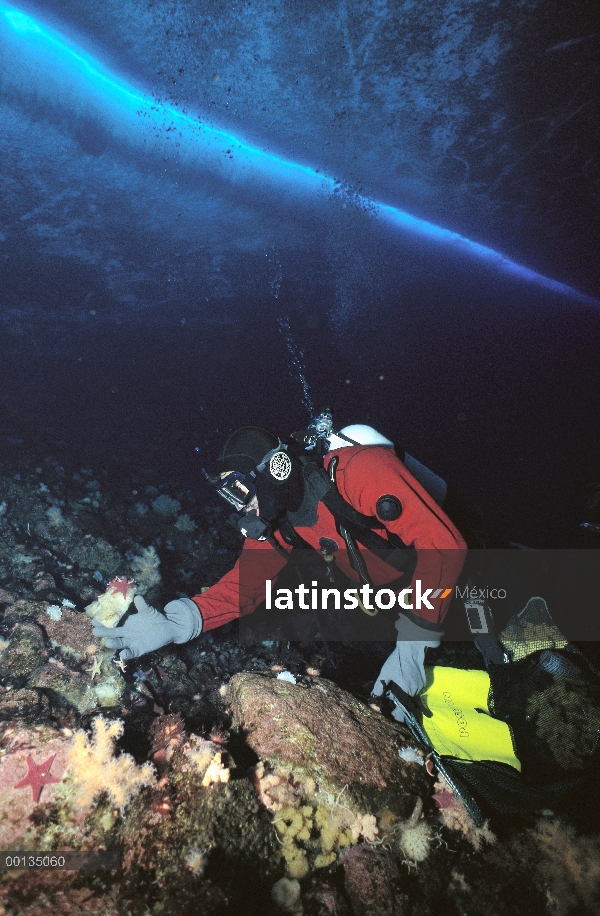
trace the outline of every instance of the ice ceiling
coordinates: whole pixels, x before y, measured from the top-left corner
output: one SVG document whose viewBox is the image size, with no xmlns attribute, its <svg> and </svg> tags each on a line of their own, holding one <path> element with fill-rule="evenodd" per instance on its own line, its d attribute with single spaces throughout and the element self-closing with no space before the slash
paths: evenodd
<svg viewBox="0 0 600 916">
<path fill-rule="evenodd" d="M 283 280 L 306 291 L 306 274 L 315 285 L 368 246 L 401 245 L 409 235 L 418 238 L 435 259 L 436 245 L 569 299 L 593 301 L 599 294 L 597 249 L 599 202 L 598 32 L 594 4 L 502 0 L 431 2 L 248 2 L 51 0 L 38 6 L 0 3 L 1 100 L 0 247 L 9 305 L 35 320 L 36 304 L 23 302 L 22 257 L 53 275 L 77 274 L 80 293 L 44 303 L 56 317 L 76 316 L 102 290 L 113 311 L 159 321 L 173 299 L 192 299 L 227 324 L 240 297 L 277 289 Z"/>
</svg>

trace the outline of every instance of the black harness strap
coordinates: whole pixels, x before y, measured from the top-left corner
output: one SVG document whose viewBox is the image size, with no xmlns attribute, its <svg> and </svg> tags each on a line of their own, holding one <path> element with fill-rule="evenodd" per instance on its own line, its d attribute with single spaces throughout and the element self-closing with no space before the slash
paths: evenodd
<svg viewBox="0 0 600 916">
<path fill-rule="evenodd" d="M 288 515 L 284 515 L 278 522 L 278 529 L 285 542 L 294 548 L 315 549 L 303 538 L 298 533 L 289 519 Z"/>
<path fill-rule="evenodd" d="M 312 461 L 303 460 L 304 477 L 312 490 L 324 504 L 334 517 L 337 525 L 343 527 L 350 536 L 369 550 L 374 552 L 387 564 L 398 572 L 411 575 L 416 565 L 417 558 L 415 549 L 405 544 L 400 537 L 389 531 L 387 539 L 377 534 L 374 528 L 385 530 L 385 526 L 374 516 L 367 516 L 357 511 L 345 501 L 324 469 Z M 284 539 L 293 546 L 309 546 L 295 530 L 292 523 L 286 518 L 279 527 Z"/>
<path fill-rule="evenodd" d="M 329 488 L 321 499 L 339 524 L 341 523 L 352 537 L 369 550 L 375 552 L 385 563 L 401 573 L 412 572 L 416 565 L 416 550 L 412 547 L 405 544 L 400 537 L 392 532 L 387 531 L 387 538 L 377 533 L 374 528 L 385 530 L 385 526 L 374 516 L 367 516 L 357 511 L 345 501 L 324 470 L 315 465 L 314 469 L 329 481 Z"/>
</svg>

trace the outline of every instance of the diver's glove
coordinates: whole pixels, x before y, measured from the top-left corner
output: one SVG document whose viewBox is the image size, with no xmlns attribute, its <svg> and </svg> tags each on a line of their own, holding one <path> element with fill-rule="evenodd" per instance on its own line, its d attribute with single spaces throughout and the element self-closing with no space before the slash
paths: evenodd
<svg viewBox="0 0 600 916">
<path fill-rule="evenodd" d="M 430 630 L 419 626 L 402 613 L 395 625 L 398 632 L 398 640 L 393 651 L 384 664 L 373 688 L 372 695 L 376 697 L 382 696 L 385 682 L 394 681 L 408 696 L 417 696 L 425 686 L 426 680 L 424 664 L 425 649 L 439 646 L 443 632 Z M 404 717 L 399 707 L 395 706 L 391 714 L 397 721 L 404 722 Z"/>
<path fill-rule="evenodd" d="M 125 661 L 138 657 L 172 643 L 184 643 L 198 636 L 202 630 L 202 619 L 199 609 L 190 598 L 182 598 L 170 602 L 165 606 L 164 615 L 148 604 L 141 595 L 137 595 L 133 600 L 138 613 L 129 617 L 123 626 L 112 628 L 106 627 L 98 623 L 94 624 L 92 633 L 96 636 L 104 638 L 106 647 L 120 650 L 120 658 Z"/>
</svg>

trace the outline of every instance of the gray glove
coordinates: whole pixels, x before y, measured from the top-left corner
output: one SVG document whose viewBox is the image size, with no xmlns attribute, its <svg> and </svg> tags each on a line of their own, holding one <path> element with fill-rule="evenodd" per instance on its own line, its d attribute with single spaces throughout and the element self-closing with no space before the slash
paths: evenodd
<svg viewBox="0 0 600 916">
<path fill-rule="evenodd" d="M 372 695 L 378 697 L 383 695 L 385 682 L 393 681 L 410 696 L 415 696 L 421 692 L 426 682 L 424 663 L 425 649 L 439 646 L 443 632 L 433 631 L 417 625 L 405 615 L 401 615 L 395 625 L 399 635 L 395 648 L 384 664 L 373 688 Z M 396 705 L 391 715 L 398 721 L 405 721 L 401 711 Z"/>
<path fill-rule="evenodd" d="M 165 606 L 164 615 L 148 604 L 141 595 L 137 595 L 133 600 L 138 613 L 129 617 L 123 626 L 111 628 L 95 623 L 92 631 L 95 636 L 104 638 L 106 647 L 113 649 L 121 649 L 120 658 L 125 661 L 138 657 L 172 643 L 184 643 L 199 635 L 202 630 L 202 619 L 199 609 L 191 599 L 183 598 L 172 601 Z"/>
</svg>

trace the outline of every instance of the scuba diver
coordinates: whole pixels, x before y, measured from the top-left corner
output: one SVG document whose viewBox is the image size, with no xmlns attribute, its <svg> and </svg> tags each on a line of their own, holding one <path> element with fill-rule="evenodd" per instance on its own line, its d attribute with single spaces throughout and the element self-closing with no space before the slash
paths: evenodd
<svg viewBox="0 0 600 916">
<path fill-rule="evenodd" d="M 218 494 L 234 508 L 237 526 L 245 538 L 242 553 L 232 570 L 201 594 L 168 602 L 162 615 L 138 595 L 134 600 L 138 613 L 129 616 L 121 627 L 109 628 L 96 624 L 93 631 L 126 661 L 173 643 L 180 644 L 255 611 L 275 588 L 283 570 L 291 564 L 301 586 L 295 590 L 302 597 L 311 585 L 352 586 L 359 633 L 369 629 L 376 614 L 387 619 L 387 639 L 396 639 L 395 648 L 383 666 L 372 693 L 380 697 L 391 680 L 412 698 L 425 686 L 424 650 L 437 647 L 443 634 L 441 626 L 466 557 L 467 543 L 441 506 L 452 497 L 444 481 L 371 427 L 356 425 L 334 432 L 331 413 L 327 408 L 306 429 L 296 433 L 285 443 L 263 427 L 246 426 L 230 434 L 219 455 L 217 476 L 206 475 Z M 371 604 L 373 593 L 386 592 L 386 606 Z M 402 722 L 402 710 L 396 709 L 393 717 Z"/>
<path fill-rule="evenodd" d="M 468 548 L 488 547 L 480 532 L 480 518 L 443 480 L 369 426 L 354 425 L 335 432 L 329 409 L 285 442 L 264 428 L 247 426 L 229 435 L 218 458 L 218 474 L 204 476 L 235 511 L 234 521 L 246 540 L 234 568 L 201 594 L 168 602 L 162 614 L 138 595 L 133 599 L 137 610 L 115 629 L 94 623 L 93 632 L 126 661 L 173 643 L 181 644 L 266 606 L 274 593 L 298 594 L 305 626 L 313 609 L 317 637 L 324 639 L 331 613 L 320 619 L 312 602 L 316 587 L 354 597 L 349 606 L 335 603 L 334 639 L 394 641 L 394 648 L 376 679 L 372 695 L 388 699 L 387 708 L 429 752 L 428 757 L 450 792 L 459 797 L 476 827 L 485 821 L 479 805 L 506 813 L 534 811 L 586 797 L 588 774 L 596 772 L 600 749 L 600 674 L 556 626 L 543 597 L 529 597 L 521 611 L 510 618 L 496 638 L 491 610 L 483 599 L 465 600 L 464 609 L 486 669 L 440 664 L 425 667 L 426 648 L 437 648 L 443 635 L 442 625 L 459 578 L 482 582 L 480 564 L 490 572 L 499 561 L 504 575 L 512 571 L 516 602 L 538 577 L 537 552 L 528 550 L 470 550 L 468 566 L 463 570 Z M 278 633 L 296 611 L 295 605 L 276 601 Z M 560 610 L 561 594 L 550 574 L 549 601 Z M 566 608 L 591 606 L 587 592 L 574 601 L 566 597 Z M 582 576 L 583 590 L 595 587 L 597 576 Z M 532 559 L 534 576 L 523 575 Z"/>
</svg>

